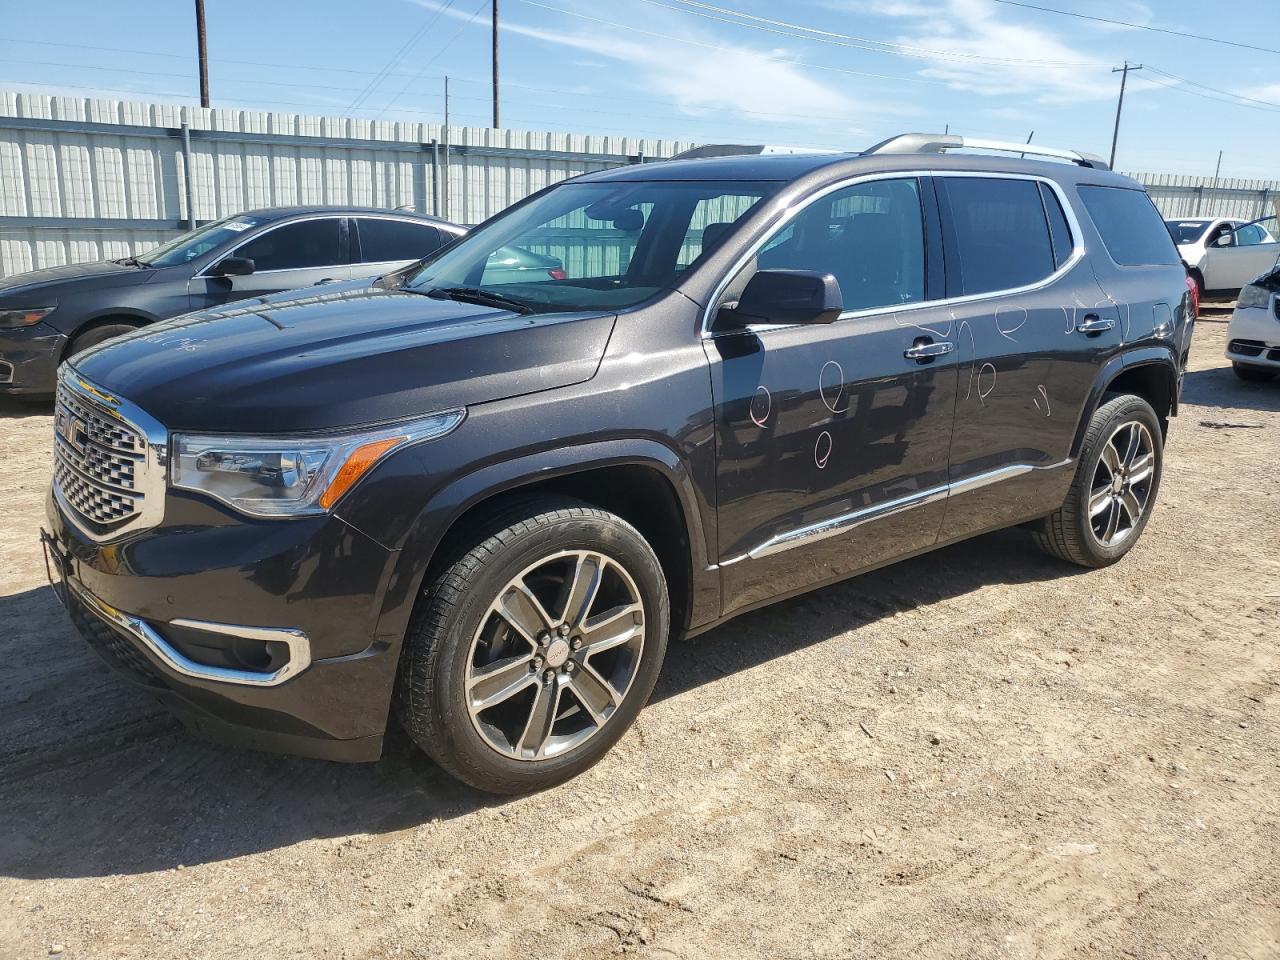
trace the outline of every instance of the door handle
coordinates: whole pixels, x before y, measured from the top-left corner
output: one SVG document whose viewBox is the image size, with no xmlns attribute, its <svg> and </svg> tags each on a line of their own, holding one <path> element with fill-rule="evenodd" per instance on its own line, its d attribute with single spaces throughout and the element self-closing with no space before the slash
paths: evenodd
<svg viewBox="0 0 1280 960">
<path fill-rule="evenodd" d="M 954 349 L 954 344 L 950 342 L 936 342 L 924 340 L 919 340 L 904 352 L 904 358 L 913 359 L 920 363 L 930 363 L 934 358 L 951 353 Z"/>
<path fill-rule="evenodd" d="M 1111 330 L 1115 325 L 1115 320 L 1111 318 L 1105 318 L 1095 314 L 1087 314 L 1077 328 L 1079 332 L 1085 333 L 1086 335 L 1095 334 Z"/>
</svg>

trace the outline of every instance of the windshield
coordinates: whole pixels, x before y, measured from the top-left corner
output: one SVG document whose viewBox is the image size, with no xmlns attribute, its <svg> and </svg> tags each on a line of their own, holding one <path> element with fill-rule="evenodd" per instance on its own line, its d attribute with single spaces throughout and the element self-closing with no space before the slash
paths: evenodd
<svg viewBox="0 0 1280 960">
<path fill-rule="evenodd" d="M 217 248 L 263 222 L 261 218 L 242 216 L 233 216 L 206 225 L 137 256 L 137 261 L 148 266 L 161 267 L 177 266 L 191 261 Z"/>
<path fill-rule="evenodd" d="M 720 241 L 732 225 L 781 186 L 780 182 L 706 181 L 568 183 L 481 226 L 412 275 L 405 286 L 419 291 L 466 289 L 499 296 L 536 312 L 625 308 L 639 303 L 668 287 Z"/>
<path fill-rule="evenodd" d="M 1175 243 L 1179 245 L 1193 243 L 1199 240 L 1207 228 L 1210 221 L 1206 220 L 1168 220 L 1166 224 Z"/>
</svg>

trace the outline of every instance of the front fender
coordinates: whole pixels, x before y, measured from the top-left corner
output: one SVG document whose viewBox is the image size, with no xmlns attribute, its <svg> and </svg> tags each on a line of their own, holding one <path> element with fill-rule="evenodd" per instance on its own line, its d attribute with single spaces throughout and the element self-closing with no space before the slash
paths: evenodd
<svg viewBox="0 0 1280 960">
<path fill-rule="evenodd" d="M 399 551 L 384 593 L 377 631 L 380 638 L 403 637 L 426 571 L 449 530 L 469 509 L 493 497 L 538 482 L 599 468 L 629 465 L 647 466 L 662 475 L 673 488 L 688 532 L 693 590 L 691 620 L 695 623 L 719 616 L 719 573 L 709 567 L 705 524 L 692 477 L 676 451 L 654 439 L 622 438 L 550 449 L 487 465 L 456 477 L 434 493 L 409 521 L 395 547 Z M 359 527 L 358 515 L 344 518 Z"/>
</svg>

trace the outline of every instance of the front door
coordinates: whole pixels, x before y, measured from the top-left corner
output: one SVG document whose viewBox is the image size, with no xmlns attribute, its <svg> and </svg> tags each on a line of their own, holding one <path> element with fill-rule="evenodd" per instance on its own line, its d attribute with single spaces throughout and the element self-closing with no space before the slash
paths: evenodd
<svg viewBox="0 0 1280 960">
<path fill-rule="evenodd" d="M 717 306 L 732 300 L 758 268 L 795 268 L 834 274 L 841 286 L 845 315 L 829 325 L 764 325 L 746 329 L 716 329 L 707 341 L 715 405 L 719 545 L 726 613 L 927 548 L 935 542 L 943 513 L 956 381 L 952 336 L 945 309 L 923 305 L 941 286 L 940 260 L 926 256 L 926 236 L 936 222 L 932 204 L 923 202 L 928 181 L 901 178 L 862 182 L 819 196 L 779 229 L 729 283 Z M 932 356 L 913 356 L 921 345 L 933 345 Z"/>
<path fill-rule="evenodd" d="M 1238 291 L 1242 287 L 1274 267 L 1280 254 L 1280 228 L 1277 224 L 1275 215 L 1235 227 L 1230 236 L 1230 245 L 1221 247 L 1212 242 L 1207 246 L 1201 268 L 1206 289 Z"/>
<path fill-rule="evenodd" d="M 190 309 L 195 310 L 215 307 L 229 302 L 351 278 L 353 267 L 348 263 L 345 219 L 339 216 L 324 216 L 293 221 L 267 227 L 229 252 L 226 256 L 253 260 L 255 269 L 250 275 L 217 276 L 216 262 L 189 282 Z"/>
</svg>

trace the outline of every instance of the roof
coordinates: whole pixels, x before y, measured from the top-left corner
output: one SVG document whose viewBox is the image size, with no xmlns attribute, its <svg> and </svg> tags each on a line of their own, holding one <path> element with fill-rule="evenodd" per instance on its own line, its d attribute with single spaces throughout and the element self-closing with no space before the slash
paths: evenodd
<svg viewBox="0 0 1280 960">
<path fill-rule="evenodd" d="M 278 220 L 294 216 L 323 214 L 346 215 L 374 215 L 399 217 L 452 227 L 459 226 L 444 219 L 411 211 L 365 206 L 333 205 L 298 205 L 255 209 L 243 211 L 240 215 L 257 217 L 267 221 Z"/>
<path fill-rule="evenodd" d="M 739 155 L 643 163 L 587 174 L 576 178 L 576 182 L 611 182 L 681 180 L 772 181 L 790 182 L 815 175 L 815 179 L 838 178 L 883 172 L 957 171 L 1031 174 L 1061 181 L 1136 186 L 1130 178 L 1108 171 L 1060 161 L 1024 159 L 1018 157 L 967 153 L 892 153 L 866 154 L 850 153 L 771 154 Z"/>
</svg>

